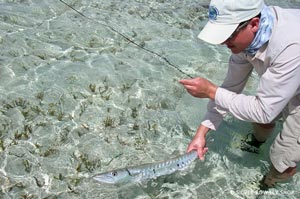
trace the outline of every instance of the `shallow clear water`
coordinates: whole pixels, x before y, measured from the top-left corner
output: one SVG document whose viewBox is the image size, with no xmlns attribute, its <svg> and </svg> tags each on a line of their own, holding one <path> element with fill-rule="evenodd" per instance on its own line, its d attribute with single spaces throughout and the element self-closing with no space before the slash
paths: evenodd
<svg viewBox="0 0 300 199">
<path fill-rule="evenodd" d="M 263 148 L 259 156 L 243 152 L 238 149 L 239 141 L 244 135 L 251 131 L 251 126 L 247 123 L 236 120 L 228 116 L 217 132 L 210 133 L 209 151 L 204 162 L 197 160 L 188 170 L 139 184 L 132 184 L 120 187 L 99 185 L 89 178 L 94 174 L 117 168 L 164 160 L 184 152 L 205 112 L 207 100 L 200 100 L 189 96 L 177 81 L 183 78 L 203 76 L 219 84 L 223 80 L 229 53 L 227 49 L 221 46 L 212 46 L 199 41 L 196 37 L 205 22 L 206 10 L 209 1 L 182 0 L 113 0 L 109 1 L 65 0 L 90 19 L 84 18 L 58 0 L 0 0 L 0 167 L 0 198 L 153 198 L 255 198 L 257 194 L 257 182 L 269 166 L 268 151 L 272 138 Z M 297 173 L 291 181 L 258 197 L 263 198 L 299 198 L 300 177 Z M 267 1 L 280 6 L 300 8 L 300 0 L 281 1 Z M 254 74 L 246 88 L 246 93 L 254 93 L 258 79 Z M 147 52 L 128 41 L 121 34 L 128 38 L 152 52 Z"/>
</svg>

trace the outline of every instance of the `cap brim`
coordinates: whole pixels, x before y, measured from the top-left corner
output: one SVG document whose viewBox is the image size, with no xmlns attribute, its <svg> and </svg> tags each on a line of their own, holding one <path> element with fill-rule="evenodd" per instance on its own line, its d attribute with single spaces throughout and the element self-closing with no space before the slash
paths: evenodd
<svg viewBox="0 0 300 199">
<path fill-rule="evenodd" d="M 198 36 L 200 39 L 212 44 L 220 44 L 226 41 L 235 30 L 238 26 L 240 24 L 232 24 L 226 25 L 213 23 L 209 21 L 202 30 Z"/>
</svg>

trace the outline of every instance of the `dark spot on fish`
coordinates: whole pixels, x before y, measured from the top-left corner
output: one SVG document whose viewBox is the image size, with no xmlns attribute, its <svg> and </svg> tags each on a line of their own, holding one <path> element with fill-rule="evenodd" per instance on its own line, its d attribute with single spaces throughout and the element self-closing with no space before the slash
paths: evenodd
<svg viewBox="0 0 300 199">
<path fill-rule="evenodd" d="M 118 172 L 117 171 L 113 171 L 111 174 L 113 175 L 111 176 L 117 176 L 118 174 Z"/>
<path fill-rule="evenodd" d="M 126 171 L 127 171 L 129 176 L 132 176 L 131 172 L 128 170 L 130 169 L 126 169 Z"/>
</svg>

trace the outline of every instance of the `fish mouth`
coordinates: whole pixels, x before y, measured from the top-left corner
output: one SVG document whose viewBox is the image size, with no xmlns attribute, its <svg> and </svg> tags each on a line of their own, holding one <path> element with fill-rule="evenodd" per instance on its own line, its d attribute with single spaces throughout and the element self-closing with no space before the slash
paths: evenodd
<svg viewBox="0 0 300 199">
<path fill-rule="evenodd" d="M 94 177 L 93 175 L 93 179 L 100 183 L 111 184 L 115 184 L 115 183 L 114 179 L 108 176 L 95 175 Z"/>
</svg>

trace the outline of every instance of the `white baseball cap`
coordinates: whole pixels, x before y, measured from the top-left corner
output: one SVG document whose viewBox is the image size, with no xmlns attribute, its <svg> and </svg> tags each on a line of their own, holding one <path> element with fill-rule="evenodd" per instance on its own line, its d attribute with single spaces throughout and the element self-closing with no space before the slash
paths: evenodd
<svg viewBox="0 0 300 199">
<path fill-rule="evenodd" d="M 198 36 L 201 39 L 209 43 L 214 44 L 220 44 L 226 41 L 230 36 L 236 29 L 240 23 L 248 20 L 258 15 L 262 11 L 264 4 L 264 0 L 211 0 L 208 12 L 208 16 L 209 20 Z"/>
</svg>

